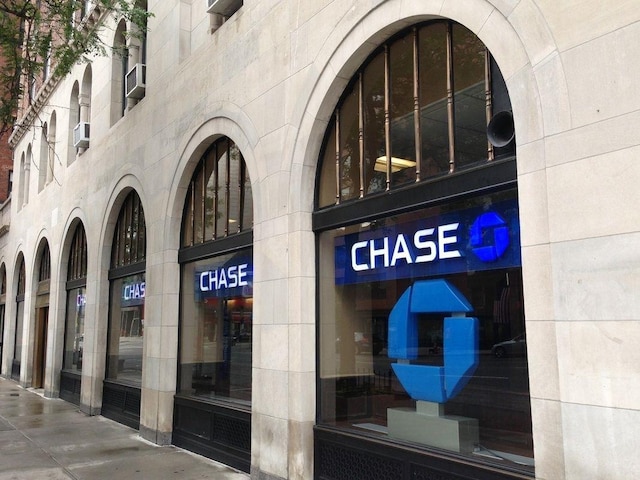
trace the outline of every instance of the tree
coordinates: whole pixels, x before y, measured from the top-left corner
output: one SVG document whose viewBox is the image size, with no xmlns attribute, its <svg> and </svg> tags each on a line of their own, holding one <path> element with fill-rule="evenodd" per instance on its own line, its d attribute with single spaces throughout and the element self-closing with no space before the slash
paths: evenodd
<svg viewBox="0 0 640 480">
<path fill-rule="evenodd" d="M 14 126 L 19 109 L 34 104 L 34 87 L 44 74 L 54 79 L 63 77 L 70 72 L 74 65 L 91 56 L 107 54 L 112 47 L 103 42 L 100 35 L 109 14 L 125 19 L 137 27 L 133 30 L 144 34 L 149 13 L 138 1 L 118 0 L 0 0 L 0 134 L 10 131 Z"/>
</svg>

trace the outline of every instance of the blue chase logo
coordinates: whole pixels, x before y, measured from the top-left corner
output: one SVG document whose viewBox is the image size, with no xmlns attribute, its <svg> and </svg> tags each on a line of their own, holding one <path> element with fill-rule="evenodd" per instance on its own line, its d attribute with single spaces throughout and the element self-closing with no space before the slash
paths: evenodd
<svg viewBox="0 0 640 480">
<path fill-rule="evenodd" d="M 509 229 L 506 222 L 501 216 L 494 212 L 486 212 L 477 217 L 470 228 L 470 244 L 472 248 L 472 252 L 483 262 L 494 262 L 503 256 L 510 244 Z"/>
<path fill-rule="evenodd" d="M 388 339 L 388 357 L 407 361 L 404 363 L 393 363 L 392 367 L 401 384 L 413 399 L 432 402 L 443 403 L 456 396 L 468 382 L 479 364 L 479 320 L 474 317 L 466 317 L 465 314 L 474 310 L 467 300 L 453 285 L 442 279 L 431 280 L 417 281 L 404 292 L 393 308 L 389 316 Z M 444 366 L 414 365 L 407 362 L 418 357 L 418 317 L 420 313 L 447 313 L 451 315 L 444 318 L 443 339 Z"/>
</svg>

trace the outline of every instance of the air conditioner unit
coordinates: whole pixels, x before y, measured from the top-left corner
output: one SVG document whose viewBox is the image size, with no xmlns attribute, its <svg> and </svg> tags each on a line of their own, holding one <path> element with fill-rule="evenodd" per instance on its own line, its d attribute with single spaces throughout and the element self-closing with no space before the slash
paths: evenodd
<svg viewBox="0 0 640 480">
<path fill-rule="evenodd" d="M 146 65 L 138 62 L 126 75 L 125 79 L 126 91 L 126 98 L 142 99 L 145 95 L 146 83 Z"/>
<path fill-rule="evenodd" d="M 79 122 L 76 126 L 73 131 L 73 141 L 74 147 L 79 148 L 85 148 L 89 147 L 90 131 L 90 124 L 87 122 Z"/>
<path fill-rule="evenodd" d="M 211 14 L 219 14 L 228 17 L 237 11 L 243 4 L 243 0 L 207 0 L 207 12 Z"/>
</svg>

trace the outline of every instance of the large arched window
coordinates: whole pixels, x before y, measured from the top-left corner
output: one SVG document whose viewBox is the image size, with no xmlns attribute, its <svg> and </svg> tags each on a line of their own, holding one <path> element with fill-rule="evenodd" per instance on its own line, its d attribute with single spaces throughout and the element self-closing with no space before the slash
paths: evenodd
<svg viewBox="0 0 640 480">
<path fill-rule="evenodd" d="M 37 286 L 35 308 L 35 326 L 33 334 L 34 343 L 32 380 L 31 385 L 36 388 L 43 388 L 45 382 L 47 337 L 48 329 L 51 267 L 50 250 L 48 242 L 43 239 L 39 249 Z"/>
<path fill-rule="evenodd" d="M 82 223 L 78 222 L 75 228 L 71 242 L 67 273 L 66 288 L 67 296 L 64 347 L 60 386 L 60 397 L 76 404 L 80 403 L 81 376 L 83 363 L 87 270 L 87 244 L 85 230 Z"/>
<path fill-rule="evenodd" d="M 24 318 L 24 307 L 26 278 L 26 274 L 24 258 L 21 253 L 18 263 L 18 273 L 16 297 L 16 316 L 15 325 L 14 346 L 14 350 L 11 373 L 11 378 L 15 380 L 19 380 L 23 342 Z"/>
<path fill-rule="evenodd" d="M 6 267 L 3 262 L 0 266 L 0 373 L 2 370 L 3 346 L 4 342 L 5 322 L 6 294 Z"/>
<path fill-rule="evenodd" d="M 441 468 L 443 459 L 452 461 L 445 467 L 456 478 L 485 476 L 496 467 L 529 475 L 534 471 L 525 333 L 513 127 L 508 96 L 500 72 L 481 41 L 463 26 L 449 21 L 435 21 L 408 28 L 381 45 L 356 73 L 338 103 L 326 133 L 319 166 L 313 224 L 318 244 L 318 425 L 316 429 L 316 464 L 321 478 L 402 478 L 403 469 L 417 468 L 415 476 L 428 478 Z M 487 134 L 488 123 L 502 110 L 499 138 Z M 375 448 L 395 462 L 368 462 L 366 452 Z"/>
<path fill-rule="evenodd" d="M 110 287 L 110 302 L 107 347 L 107 367 L 103 390 L 103 399 L 102 414 L 135 428 L 139 427 L 142 376 L 143 366 L 143 346 L 146 282 L 145 276 L 146 262 L 146 228 L 144 212 L 139 196 L 132 190 L 126 197 L 120 210 L 113 237 L 111 267 L 109 271 Z"/>
<path fill-rule="evenodd" d="M 198 163 L 188 188 L 182 222 L 182 247 L 179 253 L 182 274 L 181 291 L 179 380 L 175 405 L 173 440 L 175 444 L 191 449 L 196 448 L 210 457 L 248 471 L 250 463 L 250 410 L 252 394 L 251 374 L 253 335 L 253 263 L 252 234 L 253 221 L 251 188 L 242 153 L 231 139 L 223 136 L 211 146 Z M 227 447 L 236 452 L 231 457 L 224 452 Z M 213 411 L 226 413 L 213 415 Z"/>
<path fill-rule="evenodd" d="M 324 146 L 318 196 L 318 207 L 325 207 L 465 170 L 514 153 L 512 141 L 498 148 L 488 142 L 486 131 L 488 119 L 501 110 L 511 110 L 501 75 L 484 46 L 475 35 L 461 25 L 450 22 L 433 22 L 409 29 L 382 46 L 368 59 L 354 76 L 336 108 L 330 124 Z"/>
</svg>

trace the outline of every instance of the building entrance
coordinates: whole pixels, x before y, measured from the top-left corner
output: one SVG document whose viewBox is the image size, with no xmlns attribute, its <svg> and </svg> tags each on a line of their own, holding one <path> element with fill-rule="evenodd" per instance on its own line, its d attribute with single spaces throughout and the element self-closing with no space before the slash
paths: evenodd
<svg viewBox="0 0 640 480">
<path fill-rule="evenodd" d="M 32 384 L 33 388 L 43 388 L 44 382 L 46 364 L 47 332 L 49 307 L 47 306 L 36 309 L 35 345 L 34 350 L 33 377 Z"/>
</svg>

